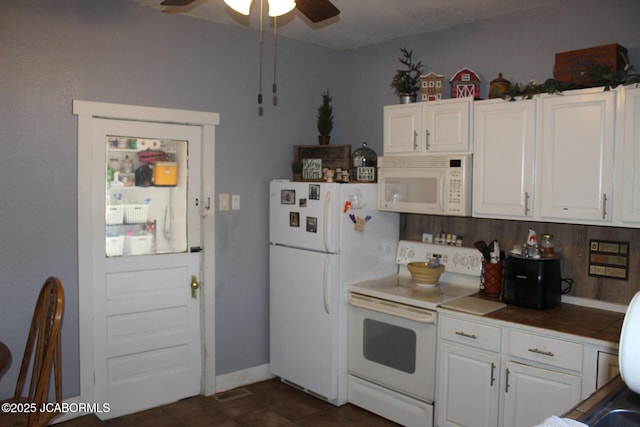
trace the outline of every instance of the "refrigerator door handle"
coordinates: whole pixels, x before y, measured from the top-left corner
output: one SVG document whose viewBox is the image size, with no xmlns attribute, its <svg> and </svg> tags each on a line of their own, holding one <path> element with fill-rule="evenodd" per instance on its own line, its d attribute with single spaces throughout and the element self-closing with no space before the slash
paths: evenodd
<svg viewBox="0 0 640 427">
<path fill-rule="evenodd" d="M 330 245 L 330 236 L 329 236 L 332 224 L 329 217 L 331 210 L 329 209 L 332 201 L 332 192 L 328 191 L 325 198 L 323 217 L 323 241 L 325 248 L 326 252 L 332 252 Z"/>
<path fill-rule="evenodd" d="M 330 315 L 330 305 L 329 301 L 328 276 L 328 272 L 329 264 L 331 257 L 328 253 L 325 257 L 323 272 L 323 300 L 325 312 Z"/>
</svg>

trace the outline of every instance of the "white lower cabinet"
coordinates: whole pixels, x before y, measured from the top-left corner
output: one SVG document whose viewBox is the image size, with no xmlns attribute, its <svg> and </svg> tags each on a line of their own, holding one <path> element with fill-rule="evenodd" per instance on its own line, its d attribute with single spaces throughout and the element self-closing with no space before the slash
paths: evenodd
<svg viewBox="0 0 640 427">
<path fill-rule="evenodd" d="M 441 343 L 439 351 L 439 358 L 440 362 L 438 372 L 440 376 L 439 383 L 440 388 L 436 404 L 437 408 L 438 426 L 468 426 L 485 427 L 496 426 L 498 422 L 499 383 L 500 359 L 499 355 L 476 351 L 460 346 L 447 343 Z"/>
<path fill-rule="evenodd" d="M 553 415 L 560 416 L 592 393 L 615 373 L 612 367 L 615 363 L 615 345 L 584 338 L 492 319 L 441 309 L 439 314 L 435 412 L 436 425 L 443 427 L 459 426 L 474 427 L 530 427 Z"/>
<path fill-rule="evenodd" d="M 505 389 L 503 419 L 502 425 L 513 427 L 529 427 L 540 424 L 544 419 L 552 415 L 561 415 L 581 400 L 581 376 L 564 373 L 549 369 L 545 369 L 509 361 L 505 364 Z"/>
</svg>

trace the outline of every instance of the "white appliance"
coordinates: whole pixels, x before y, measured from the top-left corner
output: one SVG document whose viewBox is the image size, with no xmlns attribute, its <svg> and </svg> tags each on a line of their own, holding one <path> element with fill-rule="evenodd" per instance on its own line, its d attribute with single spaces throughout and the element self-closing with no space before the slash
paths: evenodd
<svg viewBox="0 0 640 427">
<path fill-rule="evenodd" d="M 348 342 L 349 402 L 403 425 L 429 427 L 433 426 L 434 410 L 437 327 L 437 307 L 457 299 L 476 293 L 479 289 L 481 270 L 481 253 L 474 248 L 467 248 L 408 241 L 399 241 L 396 260 L 399 266 L 399 274 L 394 276 L 350 284 Z M 427 260 L 438 255 L 446 268 L 436 286 L 417 285 L 411 278 L 406 266 L 409 262 Z"/>
<path fill-rule="evenodd" d="M 382 210 L 408 213 L 465 216 L 471 216 L 472 176 L 472 155 L 465 155 L 384 156 L 378 159 L 378 209 Z"/>
<path fill-rule="evenodd" d="M 347 284 L 397 274 L 395 256 L 399 233 L 399 214 L 376 211 L 376 184 L 349 184 L 272 181 L 270 185 L 270 362 L 271 372 L 283 380 L 336 405 L 341 405 L 347 402 Z"/>
</svg>

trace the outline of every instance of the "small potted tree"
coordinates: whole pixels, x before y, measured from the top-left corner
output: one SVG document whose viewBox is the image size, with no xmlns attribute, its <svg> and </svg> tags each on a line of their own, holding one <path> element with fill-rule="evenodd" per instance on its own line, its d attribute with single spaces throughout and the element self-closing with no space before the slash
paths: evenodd
<svg viewBox="0 0 640 427">
<path fill-rule="evenodd" d="M 291 165 L 293 177 L 293 181 L 296 182 L 302 181 L 303 163 L 301 160 L 294 160 Z"/>
<path fill-rule="evenodd" d="M 390 85 L 394 90 L 395 94 L 399 96 L 401 104 L 415 102 L 419 88 L 419 82 L 420 76 L 424 67 L 420 60 L 419 62 L 413 64 L 412 51 L 405 48 L 400 48 L 402 55 L 397 59 L 406 67 L 403 69 L 397 69 Z"/>
<path fill-rule="evenodd" d="M 319 133 L 318 140 L 320 145 L 329 145 L 330 136 L 333 126 L 332 99 L 328 89 L 322 93 L 322 102 L 317 112 L 317 129 Z"/>
</svg>

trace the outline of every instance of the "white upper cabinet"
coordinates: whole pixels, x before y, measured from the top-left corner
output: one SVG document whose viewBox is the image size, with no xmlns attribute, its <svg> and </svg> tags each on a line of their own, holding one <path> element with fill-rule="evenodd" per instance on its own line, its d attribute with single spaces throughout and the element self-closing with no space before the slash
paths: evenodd
<svg viewBox="0 0 640 427">
<path fill-rule="evenodd" d="M 384 106 L 384 155 L 396 154 L 421 153 L 424 145 L 420 139 L 422 131 L 422 125 L 421 104 L 417 103 L 410 104 L 389 106 Z"/>
<path fill-rule="evenodd" d="M 477 217 L 525 219 L 533 216 L 535 132 L 536 100 L 527 100 L 508 102 L 500 99 L 477 102 L 474 107 L 474 145 L 473 216 Z"/>
<path fill-rule="evenodd" d="M 621 124 L 619 128 L 623 146 L 622 174 L 618 175 L 623 179 L 617 182 L 621 187 L 622 195 L 616 199 L 621 200 L 622 204 L 621 218 L 618 225 L 640 227 L 640 88 L 629 86 L 622 91 L 622 106 L 624 114 L 620 114 Z"/>
<path fill-rule="evenodd" d="M 426 102 L 422 111 L 422 118 L 424 142 L 427 153 L 463 153 L 470 152 L 470 118 L 472 102 L 472 97 L 467 98 Z"/>
<path fill-rule="evenodd" d="M 471 127 L 470 122 L 473 98 L 462 98 L 437 101 L 388 106 L 384 106 L 384 155 L 394 155 L 444 153 L 471 153 L 470 140 Z"/>
<path fill-rule="evenodd" d="M 566 92 L 562 95 L 543 95 L 538 101 L 539 149 L 537 172 L 540 181 L 537 187 L 537 199 L 540 203 L 540 220 L 599 224 L 610 224 L 612 220 L 612 208 L 615 134 L 615 91 L 604 91 L 600 88 L 593 90 L 585 90 Z"/>
</svg>

